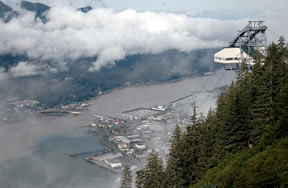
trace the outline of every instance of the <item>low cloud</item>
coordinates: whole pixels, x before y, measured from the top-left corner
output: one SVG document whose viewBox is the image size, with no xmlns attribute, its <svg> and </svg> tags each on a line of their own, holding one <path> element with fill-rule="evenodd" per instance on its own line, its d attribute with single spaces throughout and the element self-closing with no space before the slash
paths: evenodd
<svg viewBox="0 0 288 188">
<path fill-rule="evenodd" d="M 7 74 L 4 69 L 5 68 L 0 68 L 0 81 L 6 79 L 7 78 Z"/>
<path fill-rule="evenodd" d="M 29 64 L 27 63 L 29 62 L 19 62 L 19 64 L 17 66 L 13 67 L 10 69 L 10 73 L 14 76 L 18 77 L 19 76 L 29 76 L 36 75 L 38 74 L 37 67 L 35 65 Z"/>
<path fill-rule="evenodd" d="M 247 20 L 224 20 L 204 18 L 195 18 L 182 14 L 148 12 L 138 12 L 132 9 L 121 11 L 116 11 L 105 8 L 94 9 L 86 14 L 76 10 L 68 6 L 56 6 L 51 8 L 47 15 L 48 22 L 44 24 L 39 20 L 34 21 L 34 14 L 27 12 L 22 16 L 7 23 L 0 22 L 0 54 L 16 54 L 27 55 L 29 58 L 40 61 L 52 61 L 62 66 L 65 62 L 85 57 L 98 57 L 89 70 L 95 71 L 106 65 L 112 64 L 116 61 L 124 59 L 126 56 L 138 54 L 157 54 L 172 49 L 178 50 L 182 52 L 190 52 L 197 49 L 211 48 L 225 46 L 239 28 L 245 24 Z M 29 72 L 33 72 L 33 68 L 30 64 Z"/>
<path fill-rule="evenodd" d="M 100 8 L 106 7 L 105 3 L 101 0 L 80 0 L 82 1 L 76 0 L 29 0 L 29 2 L 37 3 L 41 3 L 54 6 L 56 5 L 71 6 L 75 8 L 83 7 L 87 6 L 91 6 L 97 8 L 102 7 Z M 13 7 L 14 8 L 18 8 L 14 5 L 17 3 L 19 3 L 19 0 L 2 0 L 5 4 L 9 4 L 8 5 Z"/>
<path fill-rule="evenodd" d="M 16 77 L 32 76 L 46 74 L 47 72 L 50 73 L 56 73 L 59 71 L 55 68 L 50 67 L 47 65 L 39 65 L 30 63 L 26 61 L 27 62 L 20 62 L 15 66 L 11 68 L 7 74 L 9 73 L 11 76 Z"/>
</svg>

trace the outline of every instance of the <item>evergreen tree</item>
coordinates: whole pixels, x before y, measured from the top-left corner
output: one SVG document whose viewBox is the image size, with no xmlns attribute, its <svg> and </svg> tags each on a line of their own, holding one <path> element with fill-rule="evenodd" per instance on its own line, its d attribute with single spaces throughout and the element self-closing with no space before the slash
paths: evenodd
<svg viewBox="0 0 288 188">
<path fill-rule="evenodd" d="M 210 111 L 206 119 L 197 118 L 196 109 L 196 105 L 193 103 L 193 113 L 191 119 L 191 123 L 187 126 L 185 131 L 181 134 L 179 126 L 176 126 L 171 142 L 165 173 L 165 182 L 163 185 L 163 180 L 162 163 L 156 152 L 152 152 L 144 169 L 137 172 L 136 183 L 137 188 L 160 187 L 177 188 L 188 187 L 192 185 L 199 187 L 207 182 L 211 182 L 216 183 L 224 187 L 231 187 L 235 185 L 246 185 L 245 181 L 240 181 L 244 178 L 255 185 L 264 185 L 268 182 L 273 185 L 287 185 L 287 166 L 281 164 L 277 159 L 284 161 L 287 152 L 288 118 L 288 66 L 287 62 L 288 52 L 284 38 L 280 38 L 277 45 L 273 43 L 269 46 L 266 59 L 263 62 L 261 54 L 256 52 L 254 59 L 254 64 L 252 72 L 248 70 L 246 65 L 242 66 L 236 83 L 232 82 L 231 86 L 225 89 L 220 95 L 217 101 L 217 107 L 215 111 Z M 275 150 L 270 145 L 276 145 L 278 154 L 271 154 L 267 151 Z M 277 184 L 270 181 L 272 177 L 277 177 Z M 200 184 L 198 182 L 204 177 L 210 177 Z M 218 187 L 213 184 L 206 184 L 207 187 Z M 256 145 L 254 150 L 250 148 L 251 143 Z M 250 170 L 250 175 L 248 178 L 245 173 Z M 241 178 L 236 177 L 240 172 Z M 263 165 L 263 160 L 268 165 Z M 257 158 L 262 159 L 259 163 Z M 259 174 L 264 177 L 258 178 Z M 216 166 L 213 170 L 207 171 Z M 248 145 L 250 149 L 246 149 Z M 281 175 L 276 173 L 281 172 Z"/>
<path fill-rule="evenodd" d="M 121 184 L 120 188 L 132 188 L 132 177 L 131 173 L 130 168 L 126 165 L 124 168 L 121 180 Z"/>
<path fill-rule="evenodd" d="M 282 95 L 285 83 L 288 81 L 287 77 L 287 73 L 288 69 L 287 64 L 285 63 L 287 55 L 287 49 L 284 43 L 284 38 L 280 38 L 277 45 L 273 43 L 269 46 L 265 64 L 260 68 L 261 64 L 256 61 L 253 72 L 253 87 L 251 95 L 252 100 L 252 104 L 250 109 L 251 117 L 250 126 L 253 128 L 250 134 L 252 139 L 257 142 L 263 133 L 264 128 L 272 123 L 278 120 L 273 120 L 273 115 L 277 106 L 279 102 L 280 96 Z"/>
<path fill-rule="evenodd" d="M 196 109 L 197 107 L 195 102 L 193 102 L 192 105 L 192 110 L 193 110 L 191 118 L 191 126 L 193 127 L 194 126 L 198 126 L 199 125 L 199 121 L 198 121 Z"/>
<path fill-rule="evenodd" d="M 179 187 L 187 187 L 191 184 L 195 183 L 197 180 L 199 176 L 198 162 L 200 154 L 199 148 L 200 150 L 201 141 L 200 128 L 203 122 L 204 121 L 198 118 L 197 117 L 196 109 L 196 105 L 194 102 L 193 107 L 193 113 L 191 119 L 191 124 L 188 125 L 182 137 L 179 155 L 179 159 L 180 163 L 179 165 L 182 170 L 178 173 L 178 179 L 179 179 L 178 183 Z"/>
<path fill-rule="evenodd" d="M 181 139 L 181 131 L 179 125 L 176 125 L 173 135 L 170 141 L 170 148 L 168 157 L 167 162 L 167 166 L 165 172 L 165 187 L 177 188 L 180 187 L 181 183 L 181 179 L 179 176 L 183 170 L 182 168 L 180 155 L 181 155 Z"/>
<path fill-rule="evenodd" d="M 250 127 L 248 126 L 249 114 L 248 112 L 250 104 L 250 92 L 251 88 L 249 87 L 250 77 L 248 73 L 242 78 L 238 78 L 239 83 L 235 84 L 232 82 L 231 86 L 220 97 L 218 101 L 217 111 L 216 113 L 217 125 L 215 139 L 215 144 L 213 150 L 213 156 L 215 163 L 240 150 L 247 147 L 247 142 L 249 138 L 249 131 Z"/>
<path fill-rule="evenodd" d="M 274 143 L 277 140 L 281 138 L 286 137 L 288 136 L 288 85 L 287 83 L 285 88 L 284 86 L 283 92 L 281 96 L 281 98 L 277 107 L 274 114 L 275 123 L 270 125 L 265 129 L 265 133 L 261 141 L 262 141 L 262 145 L 270 145 Z"/>
<path fill-rule="evenodd" d="M 263 79 L 263 76 L 264 72 L 263 67 L 261 63 L 261 54 L 257 51 L 254 57 L 255 61 L 251 77 L 251 91 L 250 89 L 251 104 L 249 110 L 249 121 L 248 123 L 250 127 L 249 139 L 254 142 L 257 142 L 261 134 L 261 132 L 263 128 L 266 121 L 265 111 L 266 111 L 267 102 L 264 97 L 261 97 L 264 92 L 266 92 L 266 84 Z"/>
<path fill-rule="evenodd" d="M 234 83 L 219 96 L 217 103 L 215 127 L 212 132 L 216 141 L 213 147 L 212 155 L 215 161 L 211 166 L 220 162 L 224 159 L 228 159 L 224 166 L 219 168 L 221 172 L 216 182 L 227 181 L 220 186 L 229 187 L 233 186 L 233 178 L 237 177 L 237 173 L 232 172 L 242 165 L 247 157 L 252 156 L 259 151 L 265 150 L 267 146 L 278 142 L 282 138 L 288 135 L 288 86 L 288 82 L 287 48 L 283 38 L 280 38 L 279 43 L 270 45 L 268 49 L 268 54 L 263 64 L 260 54 L 256 53 L 255 62 L 252 73 L 242 68 L 235 85 Z M 256 146 L 258 150 L 252 150 L 251 154 L 248 150 L 244 150 L 247 146 L 247 139 L 257 144 L 261 138 L 261 144 Z M 276 174 L 262 174 L 262 179 L 269 178 Z M 237 153 L 235 160 L 230 163 L 228 156 L 236 156 L 232 153 Z M 199 168 L 202 157 L 200 154 L 197 167 Z M 278 169 L 274 169 L 273 173 L 277 173 Z M 255 184 L 261 185 L 260 181 Z M 242 156 L 240 151 L 248 151 L 242 153 Z M 247 172 L 244 167 L 243 172 Z M 261 163 L 256 165 L 263 166 Z M 264 173 L 260 170 L 259 174 Z M 206 151 L 201 148 L 200 151 Z M 255 167 L 255 161 L 252 165 Z M 269 166 L 263 167 L 269 169 Z M 283 87 L 287 84 L 287 88 Z M 205 135 L 204 131 L 201 135 Z M 211 176 L 215 178 L 214 174 Z M 264 129 L 265 133 L 263 138 Z"/>
<path fill-rule="evenodd" d="M 234 116 L 237 115 L 233 113 L 235 113 L 234 103 L 234 93 L 235 89 L 233 81 L 231 85 L 231 86 L 225 90 L 219 98 L 218 103 L 216 114 L 217 121 L 216 138 L 215 144 L 214 147 L 214 154 L 215 162 L 221 160 L 231 152 L 230 148 L 230 144 L 234 144 L 231 140 L 231 133 L 232 133 L 231 129 L 233 128 L 235 121 Z"/>
<path fill-rule="evenodd" d="M 211 160 L 213 152 L 213 147 L 215 140 L 214 124 L 216 121 L 215 114 L 212 110 L 210 110 L 206 119 L 202 119 L 197 117 L 196 106 L 194 102 L 193 107 L 193 112 L 191 118 L 191 123 L 186 127 L 186 131 L 181 135 L 179 127 L 176 127 L 174 134 L 172 138 L 172 142 L 167 164 L 166 173 L 166 177 L 167 181 L 166 187 L 170 187 L 177 188 L 187 187 L 192 184 L 196 183 L 207 170 L 213 165 L 213 161 Z"/>
<path fill-rule="evenodd" d="M 145 169 L 142 169 L 136 172 L 136 179 L 135 184 L 137 188 L 144 188 L 145 183 L 147 176 L 145 172 L 146 172 Z"/>
<path fill-rule="evenodd" d="M 198 159 L 199 159 L 198 154 L 199 138 L 197 133 L 198 127 L 194 126 L 196 127 L 190 125 L 189 127 L 188 125 L 187 131 L 183 136 L 183 146 L 184 150 L 181 156 L 182 165 L 183 170 L 181 173 L 182 177 L 183 187 L 186 187 L 196 182 L 196 167 Z"/>
<path fill-rule="evenodd" d="M 162 161 L 158 154 L 155 150 L 152 150 L 147 160 L 147 163 L 144 169 L 141 170 L 136 173 L 136 187 L 139 188 L 162 188 L 164 184 L 164 174 Z"/>
<path fill-rule="evenodd" d="M 276 111 L 275 110 L 275 114 L 277 121 L 274 126 L 273 129 L 273 138 L 275 139 L 279 139 L 279 138 L 288 136 L 288 85 L 287 83 L 283 90 L 279 104 Z"/>
<path fill-rule="evenodd" d="M 216 122 L 215 114 L 213 111 L 209 111 L 209 112 L 205 121 L 199 128 L 200 141 L 198 155 L 199 158 L 197 164 L 197 173 L 196 177 L 197 181 L 204 175 L 206 171 L 214 165 L 214 161 L 212 160 L 213 152 L 213 148 L 215 141 L 215 126 L 214 126 Z"/>
</svg>

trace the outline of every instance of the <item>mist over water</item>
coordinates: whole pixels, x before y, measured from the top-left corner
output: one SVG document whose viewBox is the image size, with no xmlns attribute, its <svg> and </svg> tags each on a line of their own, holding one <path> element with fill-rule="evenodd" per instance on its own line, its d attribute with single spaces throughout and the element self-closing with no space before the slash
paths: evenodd
<svg viewBox="0 0 288 188">
<path fill-rule="evenodd" d="M 89 103 L 93 105 L 77 118 L 70 115 L 58 117 L 35 115 L 25 120 L 11 123 L 2 123 L 0 127 L 0 183 L 2 188 L 36 188 L 41 187 L 48 188 L 53 187 L 66 188 L 114 187 L 116 178 L 118 177 L 106 170 L 90 164 L 85 161 L 84 156 L 79 158 L 73 159 L 67 156 L 67 153 L 72 152 L 89 151 L 101 148 L 96 137 L 92 136 L 87 133 L 87 129 L 79 127 L 89 125 L 93 120 L 92 115 L 97 115 L 118 116 L 124 111 L 138 107 L 142 107 L 166 104 L 174 100 L 191 94 L 196 91 L 205 90 L 209 90 L 229 84 L 236 76 L 234 72 L 228 72 L 221 70 L 212 76 L 204 76 L 186 79 L 178 82 L 163 84 L 130 87 L 116 90 L 93 99 Z M 199 110 L 204 113 L 208 111 L 210 107 L 215 107 L 217 92 L 212 93 L 196 94 L 196 101 L 199 106 Z M 158 147 L 156 142 L 154 147 Z"/>
<path fill-rule="evenodd" d="M 221 70 L 217 72 L 216 71 L 216 75 L 210 76 L 203 76 L 185 79 L 181 81 L 157 85 L 149 85 L 137 87 L 131 87 L 117 90 L 102 96 L 97 97 L 97 99 L 92 101 L 90 110 L 96 113 L 103 115 L 116 115 L 124 111 L 129 110 L 134 108 L 158 105 L 167 104 L 174 100 L 190 94 L 196 93 L 200 91 L 212 90 L 215 88 L 223 86 L 230 84 L 236 73 L 232 71 L 232 72 Z M 202 112 L 207 112 L 210 107 L 214 107 L 216 93 L 210 94 L 199 94 L 199 98 L 197 99 L 197 103 L 201 104 L 204 102 L 203 106 L 200 106 Z"/>
<path fill-rule="evenodd" d="M 100 1 L 92 1 L 101 6 L 90 5 L 94 8 L 86 13 L 79 11 L 73 4 L 78 1 L 65 1 L 45 0 L 40 2 L 44 3 L 51 8 L 43 13 L 44 21 L 39 18 L 35 12 L 29 11 L 29 7 L 22 6 L 14 1 L 6 0 L 9 6 L 20 14 L 7 22 L 0 21 L 0 87 L 6 88 L 0 95 L 0 99 L 9 100 L 16 98 L 22 100 L 27 99 L 36 100 L 51 107 L 60 104 L 84 100 L 97 95 L 97 89 L 109 90 L 116 87 L 121 87 L 128 82 L 132 84 L 145 83 L 150 81 L 161 82 L 189 76 L 208 70 L 214 51 L 227 44 L 234 34 L 230 30 L 236 31 L 246 22 L 245 18 L 230 20 L 196 17 L 190 16 L 184 13 L 141 11 L 132 9 L 120 10 L 115 10 L 105 7 Z M 83 7 L 92 2 L 91 0 L 80 1 Z"/>
<path fill-rule="evenodd" d="M 247 22 L 253 18 L 265 19 L 268 27 L 273 29 L 267 34 L 268 42 L 278 39 L 277 32 L 284 36 L 288 29 L 284 23 L 287 19 L 286 9 L 251 10 L 251 14 L 233 10 L 196 13 L 175 12 L 141 11 L 133 9 L 115 10 L 109 8 L 100 0 L 38 0 L 52 7 L 44 13 L 45 21 L 35 17 L 35 12 L 25 10 L 15 3 L 19 0 L 3 0 L 12 8 L 20 13 L 8 22 L 0 20 L 0 158 L 0 188 L 113 188 L 119 187 L 117 180 L 119 176 L 95 165 L 89 164 L 84 159 L 90 155 L 84 155 L 74 158 L 69 157 L 68 153 L 91 151 L 104 149 L 96 136 L 92 136 L 87 126 L 91 124 L 97 115 L 121 117 L 125 111 L 141 107 L 153 107 L 159 105 L 166 105 L 173 101 L 186 96 L 194 96 L 186 100 L 179 101 L 176 112 L 186 116 L 192 115 L 191 102 L 196 102 L 198 113 L 206 115 L 209 109 L 216 107 L 216 101 L 221 89 L 236 79 L 236 73 L 232 71 L 217 70 L 215 75 L 199 76 L 206 72 L 214 70 L 213 55 L 218 49 L 226 45 Z M 89 99 L 90 107 L 77 117 L 71 115 L 59 116 L 45 116 L 38 113 L 19 113 L 21 117 L 17 118 L 16 111 L 12 104 L 26 99 L 39 101 L 41 105 L 50 107 Z M 163 130 L 154 134 L 152 139 L 146 142 L 149 146 L 163 149 L 159 154 L 164 160 L 169 148 L 169 134 L 175 125 L 172 123 L 162 124 L 157 127 Z M 92 5 L 93 9 L 86 13 L 76 10 L 81 6 Z M 96 97 L 101 89 L 105 94 Z M 184 78 L 182 81 L 164 83 Z M 185 127 L 185 120 L 181 127 Z M 11 118 L 6 114 L 12 114 Z"/>
<path fill-rule="evenodd" d="M 115 184 L 115 180 L 117 176 L 109 171 L 104 170 L 97 166 L 89 164 L 84 159 L 85 155 L 78 158 L 71 158 L 66 155 L 70 152 L 74 152 L 89 151 L 102 148 L 98 143 L 96 137 L 90 136 L 83 134 L 81 130 L 71 130 L 67 132 L 73 136 L 65 134 L 57 134 L 57 136 L 50 136 L 45 138 L 37 144 L 37 148 L 31 153 L 25 156 L 13 160 L 9 160 L 1 163 L 0 168 L 1 168 L 0 177 L 1 187 L 6 188 L 18 187 L 21 188 L 49 188 L 53 187 L 57 188 L 82 187 L 86 188 L 99 187 L 113 187 Z"/>
</svg>

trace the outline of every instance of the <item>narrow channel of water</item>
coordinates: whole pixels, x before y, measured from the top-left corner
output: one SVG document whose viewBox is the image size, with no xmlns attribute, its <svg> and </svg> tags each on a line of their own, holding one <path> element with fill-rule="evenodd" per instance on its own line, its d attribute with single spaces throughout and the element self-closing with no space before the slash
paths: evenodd
<svg viewBox="0 0 288 188">
<path fill-rule="evenodd" d="M 2 124 L 0 127 L 0 188 L 80 188 L 109 188 L 114 186 L 116 178 L 115 174 L 99 167 L 88 163 L 84 160 L 85 156 L 77 158 L 71 158 L 66 155 L 70 152 L 77 152 L 97 150 L 103 148 L 99 144 L 96 137 L 92 136 L 87 133 L 87 129 L 78 127 L 89 125 L 93 120 L 96 114 L 112 116 L 120 114 L 124 111 L 139 107 L 143 107 L 166 104 L 181 97 L 190 95 L 194 92 L 209 90 L 230 84 L 236 76 L 234 72 L 226 72 L 222 70 L 211 76 L 205 76 L 193 78 L 189 78 L 178 82 L 163 84 L 151 85 L 118 89 L 89 101 L 92 105 L 84 114 L 76 118 L 71 115 L 55 117 L 53 116 L 34 116 L 25 120 L 17 122 Z M 216 93 L 207 93 L 196 99 L 200 105 L 200 111 L 205 112 L 211 107 L 215 107 L 216 97 Z"/>
</svg>

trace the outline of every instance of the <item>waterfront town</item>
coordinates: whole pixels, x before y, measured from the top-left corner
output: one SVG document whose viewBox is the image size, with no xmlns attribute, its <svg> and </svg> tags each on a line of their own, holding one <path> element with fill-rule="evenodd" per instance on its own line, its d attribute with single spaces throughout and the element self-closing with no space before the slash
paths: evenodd
<svg viewBox="0 0 288 188">
<path fill-rule="evenodd" d="M 97 152 L 69 153 L 70 158 L 89 154 L 89 156 L 84 159 L 90 163 L 96 165 L 116 173 L 121 173 L 125 165 L 129 165 L 132 170 L 142 168 L 143 162 L 148 156 L 152 149 L 157 151 L 164 158 L 168 155 L 169 140 L 173 133 L 176 124 L 183 128 L 190 122 L 193 106 L 199 107 L 195 103 L 198 97 L 203 96 L 203 93 L 209 95 L 213 92 L 219 92 L 217 87 L 214 91 L 195 92 L 195 93 L 170 102 L 168 104 L 142 107 L 127 110 L 123 112 L 116 117 L 111 117 L 93 114 L 94 119 L 90 124 L 85 127 L 89 129 L 89 134 L 98 137 L 99 141 L 105 150 Z M 84 108 L 88 109 L 90 104 L 84 103 L 73 103 L 73 104 L 62 106 L 61 110 L 65 109 L 67 112 L 71 113 L 76 117 L 85 113 Z M 202 114 L 198 114 L 199 118 Z"/>
<path fill-rule="evenodd" d="M 41 116 L 61 116 L 71 114 L 75 118 L 83 115 L 88 116 L 92 119 L 89 124 L 81 125 L 81 128 L 85 128 L 89 135 L 96 136 L 103 149 L 95 151 L 83 151 L 78 153 L 73 151 L 67 154 L 68 157 L 75 158 L 81 158 L 92 164 L 116 173 L 121 173 L 125 165 L 129 165 L 132 170 L 141 169 L 149 153 L 154 149 L 164 158 L 166 157 L 169 152 L 168 150 L 170 137 L 172 136 L 176 123 L 183 129 L 190 122 L 193 106 L 197 108 L 205 106 L 206 97 L 217 95 L 223 87 L 219 87 L 212 90 L 194 91 L 187 95 L 171 101 L 166 104 L 147 106 L 142 106 L 132 109 L 127 109 L 121 113 L 111 116 L 107 116 L 99 114 L 95 114 L 89 110 L 90 105 L 89 101 L 85 102 L 79 102 L 75 101 L 50 109 L 43 106 L 37 101 L 33 101 L 27 100 L 10 103 L 11 109 L 22 114 L 30 112 L 35 112 Z M 4 121 L 9 118 L 6 114 L 1 115 Z M 199 109 L 199 112 L 203 112 L 203 109 Z M 201 117 L 202 113 L 196 115 Z"/>
<path fill-rule="evenodd" d="M 100 116 L 96 117 L 89 127 L 91 128 L 91 133 L 99 137 L 101 144 L 106 147 L 108 152 L 103 154 L 90 156 L 85 160 L 114 172 L 121 172 L 123 167 L 127 165 L 131 166 L 136 169 L 141 165 L 141 161 L 144 160 L 153 149 L 157 150 L 161 155 L 165 156 L 168 152 L 167 147 L 168 149 L 169 138 L 172 134 L 175 125 L 183 123 L 183 121 L 188 121 L 189 117 L 180 116 L 175 110 L 176 104 L 170 104 L 166 106 L 157 106 L 133 109 L 122 113 L 119 117 L 116 118 Z"/>
</svg>

